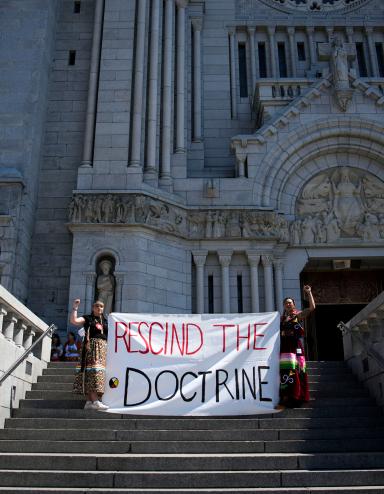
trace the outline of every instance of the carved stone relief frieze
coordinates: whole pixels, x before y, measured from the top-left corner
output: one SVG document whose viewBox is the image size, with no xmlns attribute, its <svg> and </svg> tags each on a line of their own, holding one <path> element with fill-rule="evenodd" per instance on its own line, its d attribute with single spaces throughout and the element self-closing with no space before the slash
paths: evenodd
<svg viewBox="0 0 384 494">
<path fill-rule="evenodd" d="M 73 224 L 108 224 L 145 225 L 152 228 L 186 238 L 199 239 L 240 238 L 273 239 L 287 243 L 289 242 L 289 226 L 287 221 L 283 216 L 271 211 L 241 210 L 190 210 L 174 205 L 169 204 L 154 198 L 137 194 L 75 194 L 69 206 L 69 221 Z"/>
<path fill-rule="evenodd" d="M 275 9 L 286 12 L 293 12 L 322 13 L 329 13 L 333 11 L 339 11 L 337 13 L 348 12 L 363 6 L 365 4 L 370 0 L 238 0 L 237 12 L 237 16 L 241 18 L 244 17 L 255 16 L 257 12 L 259 4 L 259 1 L 268 6 Z"/>
<path fill-rule="evenodd" d="M 330 169 L 315 176 L 304 186 L 296 203 L 296 219 L 290 224 L 290 238 L 292 244 L 321 244 L 359 240 L 366 242 L 379 242 L 384 241 L 384 183 L 372 174 L 347 166 Z"/>
</svg>

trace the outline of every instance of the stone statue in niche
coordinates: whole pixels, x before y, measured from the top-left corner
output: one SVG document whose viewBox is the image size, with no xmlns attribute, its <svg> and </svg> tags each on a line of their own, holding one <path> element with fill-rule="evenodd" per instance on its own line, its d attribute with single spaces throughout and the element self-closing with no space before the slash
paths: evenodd
<svg viewBox="0 0 384 494">
<path fill-rule="evenodd" d="M 348 58 L 349 52 L 340 38 L 336 37 L 331 44 L 332 48 L 331 59 L 331 68 L 333 76 L 334 84 L 336 89 L 349 89 L 349 77 Z"/>
<path fill-rule="evenodd" d="M 384 183 L 369 172 L 346 166 L 326 170 L 312 178 L 303 188 L 296 202 L 296 219 L 290 224 L 290 240 L 292 244 L 317 244 L 345 242 L 348 238 L 355 239 L 360 239 L 366 242 L 379 242 L 384 240 Z"/>
<path fill-rule="evenodd" d="M 102 259 L 98 266 L 100 273 L 96 279 L 96 299 L 102 301 L 104 304 L 104 313 L 108 314 L 112 312 L 115 289 L 115 279 L 112 273 L 113 266 L 111 261 L 107 259 Z"/>
</svg>

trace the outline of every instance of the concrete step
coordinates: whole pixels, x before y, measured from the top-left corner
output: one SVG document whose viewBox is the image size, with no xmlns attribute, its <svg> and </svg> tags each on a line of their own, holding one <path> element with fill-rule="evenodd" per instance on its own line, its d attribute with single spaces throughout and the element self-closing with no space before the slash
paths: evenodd
<svg viewBox="0 0 384 494">
<path fill-rule="evenodd" d="M 89 411 L 83 409 L 85 402 L 84 398 L 80 399 L 29 399 L 21 400 L 19 405 L 21 409 L 30 409 L 37 408 L 41 410 L 46 409 L 56 410 L 55 409 L 67 412 L 76 409 L 89 413 Z M 336 417 L 345 415 L 345 408 L 340 406 L 330 407 L 321 407 L 318 402 L 315 406 L 311 406 L 311 401 L 300 408 L 289 409 L 269 415 L 289 417 L 287 416 L 304 417 L 317 417 L 332 416 Z M 377 406 L 373 406 L 371 401 L 368 403 L 363 403 L 350 409 L 350 416 L 375 416 L 381 414 L 380 410 Z M 61 417 L 53 412 L 49 412 L 54 416 Z"/>
<path fill-rule="evenodd" d="M 289 429 L 259 429 L 233 428 L 208 430 L 204 429 L 147 429 L 137 430 L 135 422 L 119 419 L 115 421 L 94 419 L 90 420 L 62 419 L 53 419 L 48 422 L 44 419 L 7 419 L 6 428 L 0 431 L 0 439 L 41 439 L 48 435 L 51 440 L 127 440 L 140 441 L 173 440 L 177 439 L 184 440 L 242 440 L 242 439 L 271 441 L 280 440 L 326 439 L 351 438 L 384 438 L 384 425 L 378 426 L 331 428 Z"/>
<path fill-rule="evenodd" d="M 282 487 L 293 487 L 314 486 L 318 487 L 355 486 L 380 486 L 384 484 L 384 470 L 380 469 L 368 470 L 301 470 L 267 471 L 262 470 L 246 471 L 226 471 L 222 472 L 212 471 L 208 472 L 192 471 L 187 473 L 183 471 L 143 472 L 124 472 L 106 471 L 88 472 L 80 471 L 73 475 L 68 475 L 68 471 L 58 470 L 54 471 L 46 470 L 24 470 L 22 475 L 17 471 L 2 469 L 0 473 L 0 482 L 3 487 L 11 486 L 16 487 L 60 487 L 121 488 L 157 489 L 162 488 L 178 489 L 183 488 L 193 489 L 198 488 L 230 488 L 234 489 L 258 486 L 263 488 Z"/>
<path fill-rule="evenodd" d="M 376 413 L 367 416 L 313 417 L 293 417 L 284 418 L 281 413 L 272 418 L 268 416 L 245 416 L 241 418 L 215 418 L 199 417 L 147 418 L 134 416 L 113 414 L 94 411 L 72 409 L 41 409 L 29 408 L 13 410 L 13 418 L 25 418 L 44 421 L 44 427 L 49 427 L 58 419 L 78 420 L 77 425 L 70 428 L 94 428 L 93 420 L 102 421 L 114 421 L 113 427 L 122 429 L 126 429 L 128 424 L 137 429 L 148 429 L 152 430 L 167 429 L 218 429 L 233 428 L 240 429 L 256 428 L 289 429 L 362 427 L 369 426 L 383 426 L 383 419 L 380 409 L 377 413 L 377 407 L 372 407 Z"/>
<path fill-rule="evenodd" d="M 26 440 L 69 441 L 147 441 L 151 442 L 160 441 L 245 441 L 313 440 L 334 439 L 343 440 L 357 440 L 357 438 L 384 439 L 384 428 L 370 430 L 366 428 L 355 430 L 351 428 L 345 430 L 333 429 L 323 431 L 318 429 L 313 431 L 297 430 L 248 429 L 236 430 L 131 430 L 96 429 L 28 429 L 7 428 L 0 430 L 0 440 Z"/>
<path fill-rule="evenodd" d="M 210 488 L 206 489 L 202 488 L 187 489 L 158 489 L 154 490 L 150 489 L 130 488 L 129 493 L 146 494 L 221 494 L 235 494 L 239 493 L 244 494 L 382 494 L 384 488 L 375 486 L 347 486 L 343 487 L 318 487 L 290 488 L 286 487 L 280 488 L 219 488 L 221 489 Z M 86 494 L 91 493 L 114 494 L 127 494 L 127 489 L 103 488 L 48 488 L 36 488 L 0 487 L 1 494 L 13 494 L 16 492 L 19 494 L 39 493 L 40 494 L 48 493 L 63 494 Z"/>
<path fill-rule="evenodd" d="M 4 439 L 0 440 L 0 452 L 59 453 L 100 453 L 111 454 L 134 453 L 140 454 L 171 453 L 185 454 L 190 453 L 264 453 L 283 453 L 336 452 L 383 451 L 383 438 L 354 438 L 343 439 L 288 440 L 268 441 L 239 440 L 227 441 L 223 440 L 183 441 L 178 439 L 174 440 L 154 441 L 112 440 L 89 441 L 85 440 L 12 440 Z"/>
<path fill-rule="evenodd" d="M 0 453 L 0 469 L 29 470 L 57 470 L 82 471 L 155 471 L 159 470 L 188 471 L 259 470 L 289 470 L 296 469 L 300 470 L 313 469 L 374 469 L 383 468 L 384 462 L 384 453 L 377 453 L 373 455 L 369 453 L 290 454 L 244 454 L 212 455 L 208 454 L 198 455 L 172 455 L 168 454 L 154 455 L 138 455 L 134 454 L 114 455 L 100 455 L 94 454 L 84 455 L 74 454 L 70 456 L 63 454 L 55 454 L 54 461 L 49 462 L 46 454 Z"/>
<path fill-rule="evenodd" d="M 286 487 L 280 488 L 223 488 L 217 489 L 213 488 L 175 489 L 130 489 L 128 493 L 147 494 L 222 494 L 235 494 L 239 493 L 244 494 L 382 494 L 384 488 L 375 486 L 346 486 L 344 487 L 318 487 L 290 488 Z M 114 494 L 127 494 L 127 489 L 103 488 L 58 488 L 40 487 L 36 488 L 0 487 L 1 494 L 29 494 L 37 493 L 42 494 L 46 493 L 65 494 L 86 494 L 91 493 Z"/>
<path fill-rule="evenodd" d="M 49 362 L 47 368 L 72 368 L 76 367 L 77 363 L 78 362 L 74 362 L 59 361 L 55 362 Z"/>
<path fill-rule="evenodd" d="M 125 430 L 127 431 L 107 429 L 25 429 L 7 428 L 0 431 L 0 440 L 31 440 L 64 441 L 145 441 L 151 442 L 160 441 L 243 441 L 255 441 L 278 440 L 278 435 L 277 431 L 269 430 L 261 430 L 257 429 L 253 430 L 246 429 L 240 430 L 160 430 L 154 431 L 146 430 Z"/>
</svg>

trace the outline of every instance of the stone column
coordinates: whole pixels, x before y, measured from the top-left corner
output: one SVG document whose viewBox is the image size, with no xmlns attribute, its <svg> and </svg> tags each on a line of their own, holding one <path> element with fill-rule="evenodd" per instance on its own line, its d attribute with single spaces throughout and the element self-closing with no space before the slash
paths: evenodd
<svg viewBox="0 0 384 494">
<path fill-rule="evenodd" d="M 278 311 L 282 311 L 283 309 L 283 260 L 281 259 L 275 259 L 274 262 L 275 281 L 276 297 L 276 307 Z"/>
<path fill-rule="evenodd" d="M 244 178 L 245 176 L 245 167 L 246 155 L 242 154 L 238 154 L 236 155 L 237 171 L 237 176 L 240 178 Z"/>
<path fill-rule="evenodd" d="M 165 0 L 164 25 L 164 31 L 163 36 L 164 40 L 163 49 L 163 80 L 162 103 L 162 127 L 161 150 L 161 161 L 160 184 L 164 189 L 172 190 L 171 163 L 172 144 L 171 140 L 172 122 L 172 108 L 173 104 L 172 95 L 172 77 L 173 55 L 173 0 Z"/>
<path fill-rule="evenodd" d="M 122 301 L 122 297 L 123 289 L 125 278 L 125 274 L 123 273 L 116 272 L 114 273 L 115 279 L 115 307 L 114 311 L 117 312 L 123 312 Z"/>
<path fill-rule="evenodd" d="M 3 338 L 4 336 L 3 331 L 4 333 L 4 319 L 7 314 L 7 312 L 3 306 L 0 306 L 0 338 Z"/>
<path fill-rule="evenodd" d="M 306 28 L 306 30 L 308 41 L 309 50 L 310 58 L 310 68 L 311 70 L 314 66 L 316 62 L 316 55 L 314 43 L 314 26 L 310 26 Z"/>
<path fill-rule="evenodd" d="M 96 116 L 100 62 L 101 43 L 102 39 L 104 6 L 104 0 L 96 0 L 93 34 L 93 36 L 88 91 L 88 96 L 86 122 L 84 138 L 83 156 L 82 159 L 81 166 L 92 166 Z"/>
<path fill-rule="evenodd" d="M 262 255 L 261 258 L 264 270 L 264 280 L 265 302 L 265 308 L 266 312 L 270 312 L 274 310 L 273 291 L 273 278 L 272 261 L 272 257 L 269 255 Z"/>
<path fill-rule="evenodd" d="M 332 27 L 326 27 L 327 36 L 328 40 L 328 43 L 331 43 L 333 39 L 334 32 L 334 28 Z"/>
<path fill-rule="evenodd" d="M 133 82 L 133 90 L 132 101 L 133 101 L 131 125 L 131 153 L 129 167 L 141 167 L 141 152 L 142 126 L 144 86 L 144 64 L 145 48 L 146 26 L 146 20 L 147 0 L 138 0 L 137 5 L 136 30 L 135 51 L 135 60 Z"/>
<path fill-rule="evenodd" d="M 375 48 L 373 38 L 373 28 L 371 27 L 366 27 L 365 30 L 366 35 L 367 39 L 369 53 L 371 70 L 371 76 L 374 77 L 378 77 L 378 67 L 376 57 Z"/>
<path fill-rule="evenodd" d="M 235 64 L 236 57 L 235 59 L 236 49 L 236 28 L 231 28 L 229 32 L 230 52 L 230 68 L 231 90 L 231 111 L 232 119 L 237 119 L 237 85 L 236 83 L 237 79 L 236 62 Z"/>
<path fill-rule="evenodd" d="M 194 62 L 193 67 L 193 142 L 199 142 L 202 140 L 202 101 L 201 78 L 202 77 L 201 70 L 201 42 L 202 18 L 192 18 L 193 38 L 193 58 Z"/>
<path fill-rule="evenodd" d="M 185 153 L 185 55 L 185 48 L 186 50 L 185 39 L 186 26 L 185 19 L 185 10 L 189 0 L 176 0 L 177 8 L 177 71 L 176 94 L 176 153 Z"/>
<path fill-rule="evenodd" d="M 269 44 L 270 54 L 271 74 L 271 78 L 277 78 L 277 64 L 276 59 L 275 38 L 275 27 L 269 25 L 268 30 L 268 34 Z"/>
<path fill-rule="evenodd" d="M 151 15 L 151 32 L 149 52 L 149 65 L 148 88 L 148 104 L 147 127 L 146 156 L 146 162 L 144 175 L 144 179 L 150 181 L 156 179 L 158 174 L 157 169 L 156 151 L 157 149 L 157 134 L 158 112 L 158 75 L 159 53 L 161 41 L 160 38 L 160 18 L 161 0 L 152 0 Z"/>
<path fill-rule="evenodd" d="M 295 28 L 293 27 L 288 27 L 287 31 L 289 39 L 290 52 L 291 68 L 291 77 L 295 78 L 297 77 L 296 54 L 297 53 L 295 41 Z"/>
<path fill-rule="evenodd" d="M 24 333 L 27 329 L 27 325 L 22 321 L 18 321 L 18 322 L 15 328 L 15 334 L 14 339 L 15 343 L 17 346 L 22 348 L 23 346 Z"/>
<path fill-rule="evenodd" d="M 256 59 L 255 38 L 255 28 L 253 27 L 248 27 L 248 36 L 250 52 L 251 68 L 252 90 L 252 98 L 254 93 L 257 79 Z"/>
<path fill-rule="evenodd" d="M 25 334 L 25 339 L 23 345 L 25 349 L 26 350 L 30 348 L 33 342 L 33 337 L 35 336 L 35 332 L 33 328 L 32 327 L 28 327 L 24 334 Z"/>
<path fill-rule="evenodd" d="M 11 313 L 10 312 L 5 320 L 4 326 L 3 333 L 5 337 L 8 341 L 14 341 L 14 332 L 15 324 L 17 323 L 18 319 Z"/>
<path fill-rule="evenodd" d="M 232 255 L 232 251 L 218 251 L 219 260 L 221 267 L 222 289 L 222 313 L 230 313 L 230 291 L 229 268 Z"/>
<path fill-rule="evenodd" d="M 349 43 L 354 45 L 354 28 L 351 26 L 350 26 L 346 28 L 346 32 L 348 44 Z M 356 58 L 353 58 L 350 63 L 351 63 L 351 67 L 352 69 L 356 69 Z"/>
<path fill-rule="evenodd" d="M 247 251 L 247 256 L 250 267 L 251 289 L 251 309 L 254 314 L 260 312 L 259 290 L 258 277 L 258 268 L 260 260 L 260 254 L 256 252 Z"/>
<path fill-rule="evenodd" d="M 207 255 L 208 251 L 192 251 L 193 258 L 196 268 L 196 310 L 199 315 L 205 312 L 204 301 L 205 301 L 204 292 L 204 269 Z"/>
<path fill-rule="evenodd" d="M 86 277 L 85 297 L 84 308 L 85 313 L 89 313 L 87 312 L 91 310 L 92 305 L 94 301 L 94 294 L 96 278 L 96 273 L 92 272 L 87 272 L 89 273 L 85 273 Z"/>
</svg>

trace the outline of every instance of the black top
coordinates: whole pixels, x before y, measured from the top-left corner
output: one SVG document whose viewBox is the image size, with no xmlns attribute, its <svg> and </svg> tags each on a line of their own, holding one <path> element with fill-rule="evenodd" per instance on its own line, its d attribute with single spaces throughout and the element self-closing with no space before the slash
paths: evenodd
<svg viewBox="0 0 384 494">
<path fill-rule="evenodd" d="M 84 328 L 87 331 L 89 327 L 90 334 L 89 335 L 90 339 L 95 338 L 107 340 L 108 330 L 108 323 L 107 319 L 103 316 L 95 316 L 92 314 L 90 315 L 83 315 L 82 317 L 85 319 Z"/>
</svg>

